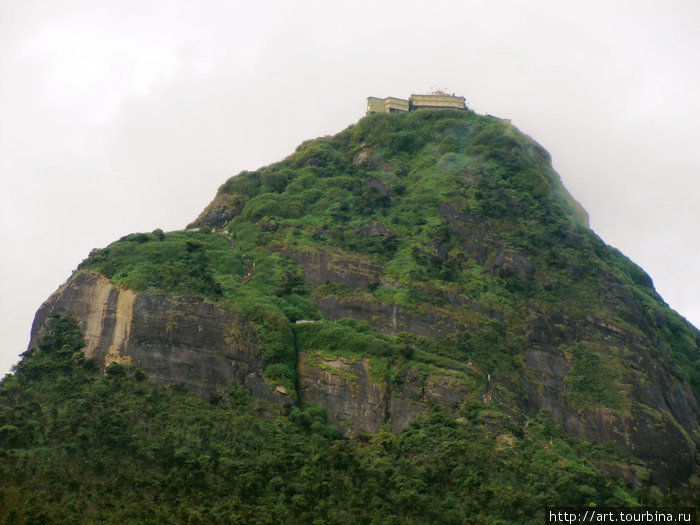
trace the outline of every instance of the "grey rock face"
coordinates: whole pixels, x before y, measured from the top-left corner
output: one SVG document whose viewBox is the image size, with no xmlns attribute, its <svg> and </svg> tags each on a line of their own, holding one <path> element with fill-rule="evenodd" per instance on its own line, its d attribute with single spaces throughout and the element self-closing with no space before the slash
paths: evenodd
<svg viewBox="0 0 700 525">
<path fill-rule="evenodd" d="M 138 294 L 115 286 L 106 278 L 93 272 L 79 272 L 48 299 L 37 312 L 33 325 L 30 347 L 44 335 L 50 317 L 57 314 L 70 316 L 78 321 L 87 343 L 84 353 L 104 368 L 115 362 L 131 364 L 140 368 L 153 380 L 164 385 L 180 383 L 203 395 L 236 381 L 246 385 L 259 397 L 282 404 L 292 402 L 287 396 L 272 390 L 265 384 L 263 373 L 266 363 L 261 357 L 254 330 L 242 316 L 199 298 L 191 297 L 175 297 L 165 294 L 146 291 Z"/>
</svg>

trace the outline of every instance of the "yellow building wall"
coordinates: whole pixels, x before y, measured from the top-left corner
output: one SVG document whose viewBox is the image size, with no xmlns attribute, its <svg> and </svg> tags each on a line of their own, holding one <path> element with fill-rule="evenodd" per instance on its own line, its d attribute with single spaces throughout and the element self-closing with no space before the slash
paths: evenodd
<svg viewBox="0 0 700 525">
<path fill-rule="evenodd" d="M 376 97 L 367 97 L 367 115 L 374 113 L 380 113 L 385 112 L 385 104 L 384 100 Z"/>
<path fill-rule="evenodd" d="M 385 105 L 385 110 L 387 113 L 405 111 L 409 111 L 409 100 L 401 99 L 393 97 L 388 97 L 384 99 Z"/>
<path fill-rule="evenodd" d="M 387 97 L 383 99 L 376 97 L 367 97 L 367 114 L 378 113 L 391 113 L 409 111 L 409 100 L 401 99 L 394 97 Z"/>
<path fill-rule="evenodd" d="M 463 109 L 466 107 L 465 102 L 465 98 L 457 96 L 440 93 L 438 94 L 420 95 L 414 94 L 409 98 L 410 104 L 412 109 L 431 108 L 452 108 Z"/>
<path fill-rule="evenodd" d="M 420 95 L 414 94 L 407 100 L 394 97 L 388 97 L 384 98 L 372 97 L 367 97 L 367 115 L 374 113 L 388 113 L 405 112 L 417 109 L 442 108 L 466 109 L 465 97 L 450 95 L 440 92 L 431 94 L 425 95 Z"/>
</svg>

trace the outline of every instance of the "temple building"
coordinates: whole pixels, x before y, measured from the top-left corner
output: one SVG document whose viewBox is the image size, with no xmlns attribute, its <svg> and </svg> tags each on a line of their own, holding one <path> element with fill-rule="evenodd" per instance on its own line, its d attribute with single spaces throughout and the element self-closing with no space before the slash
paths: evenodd
<svg viewBox="0 0 700 525">
<path fill-rule="evenodd" d="M 419 110 L 422 109 L 466 109 L 466 104 L 465 97 L 447 94 L 441 91 L 435 91 L 430 94 L 412 94 L 408 100 L 391 97 L 387 97 L 383 99 L 376 97 L 368 97 L 367 102 L 367 115 L 375 113 L 394 113 Z"/>
</svg>

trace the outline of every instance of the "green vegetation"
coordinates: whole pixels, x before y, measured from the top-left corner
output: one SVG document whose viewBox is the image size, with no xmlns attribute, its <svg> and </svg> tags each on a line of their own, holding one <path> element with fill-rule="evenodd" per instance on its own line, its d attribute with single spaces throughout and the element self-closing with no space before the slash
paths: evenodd
<svg viewBox="0 0 700 525">
<path fill-rule="evenodd" d="M 368 324 L 350 320 L 343 320 L 336 322 L 330 322 L 326 321 L 299 325 L 296 330 L 298 346 L 306 350 L 323 350 L 333 352 L 341 352 L 345 355 L 351 356 L 355 355 L 366 356 L 370 355 L 387 357 L 403 354 L 403 346 L 396 342 L 394 338 L 378 333 L 370 328 Z"/>
<path fill-rule="evenodd" d="M 572 367 L 566 379 L 570 390 L 568 397 L 570 404 L 577 408 L 589 408 L 595 406 L 600 406 L 613 409 L 621 409 L 623 401 L 620 385 L 616 380 L 616 375 L 612 368 L 605 362 L 605 358 L 599 353 L 585 345 L 580 344 L 569 350 L 572 363 Z"/>
<path fill-rule="evenodd" d="M 138 291 L 149 289 L 160 290 L 180 295 L 196 295 L 228 304 L 242 313 L 257 327 L 259 339 L 263 346 L 263 356 L 275 365 L 265 376 L 292 389 L 295 381 L 295 364 L 294 337 L 290 321 L 319 318 L 320 314 L 305 285 L 301 269 L 286 258 L 244 245 L 236 248 L 229 235 L 221 235 L 205 230 L 193 231 L 128 235 L 104 249 L 93 250 L 88 258 L 80 265 L 79 269 L 97 271 L 109 277 L 117 284 Z"/>
<path fill-rule="evenodd" d="M 324 412 L 317 405 L 283 410 L 266 405 L 235 385 L 204 401 L 176 386 L 167 389 L 146 381 L 142 371 L 113 363 L 104 375 L 79 351 L 84 342 L 75 322 L 63 317 L 52 318 L 50 332 L 0 384 L 0 523 L 207 523 L 541 523 L 544 506 L 566 502 L 571 505 L 619 505 L 663 502 L 656 496 L 606 480 L 582 454 L 592 457 L 621 458 L 615 449 L 596 448 L 567 434 L 545 414 L 524 425 L 479 404 L 464 406 L 457 420 L 436 409 L 421 417 L 397 437 L 385 432 L 352 440 L 339 439 L 337 431 L 326 424 Z"/>
<path fill-rule="evenodd" d="M 420 401 L 425 413 L 396 437 L 387 432 L 343 441 L 314 404 L 278 411 L 232 386 L 203 402 L 178 388 L 162 389 L 143 380 L 144 372 L 114 365 L 101 377 L 80 353 L 81 339 L 65 319 L 56 321 L 52 335 L 26 357 L 0 388 L 0 408 L 1 500 L 0 518 L 8 523 L 39 522 L 47 516 L 58 521 L 177 522 L 537 523 L 544 504 L 596 505 L 653 504 L 664 499 L 654 484 L 635 489 L 604 477 L 594 464 L 644 483 L 652 466 L 620 449 L 571 437 L 545 413 L 531 414 L 534 393 L 580 417 L 602 410 L 613 419 L 630 417 L 631 395 L 662 376 L 688 382 L 700 397 L 700 332 L 663 304 L 646 272 L 588 230 L 586 214 L 562 185 L 546 151 L 507 122 L 466 111 L 441 110 L 370 116 L 336 135 L 306 142 L 281 162 L 230 178 L 220 187 L 214 201 L 186 231 L 130 234 L 102 249 L 93 250 L 78 271 L 94 271 L 133 291 L 202 297 L 241 314 L 256 328 L 269 386 L 282 385 L 299 404 L 298 352 L 308 352 L 321 368 L 331 359 L 368 360 L 374 381 L 398 390 L 402 378 L 442 374 L 469 389 L 461 406 L 437 408 Z M 666 408 L 643 406 L 644 412 L 659 420 Z"/>
</svg>

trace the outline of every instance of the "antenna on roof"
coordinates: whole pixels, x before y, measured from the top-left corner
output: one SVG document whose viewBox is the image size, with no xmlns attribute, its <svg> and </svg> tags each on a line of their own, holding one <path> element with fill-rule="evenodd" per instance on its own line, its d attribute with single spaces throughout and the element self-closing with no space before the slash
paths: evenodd
<svg viewBox="0 0 700 525">
<path fill-rule="evenodd" d="M 447 89 L 448 88 L 443 88 L 436 85 L 434 85 L 430 87 L 431 91 L 430 94 L 435 95 L 443 95 L 448 94 Z"/>
</svg>

